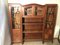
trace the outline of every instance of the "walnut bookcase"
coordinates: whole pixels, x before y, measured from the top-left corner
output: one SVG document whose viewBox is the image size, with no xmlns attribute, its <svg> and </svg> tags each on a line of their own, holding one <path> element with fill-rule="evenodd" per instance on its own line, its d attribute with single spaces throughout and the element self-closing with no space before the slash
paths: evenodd
<svg viewBox="0 0 60 45">
<path fill-rule="evenodd" d="M 9 7 L 8 11 L 9 9 L 8 16 L 9 14 L 10 26 L 10 30 L 12 43 L 19 43 L 19 42 L 23 43 L 25 41 L 36 41 L 41 40 L 43 42 L 48 41 L 52 41 L 53 42 L 54 28 L 55 28 L 57 13 L 57 4 L 48 4 L 44 5 L 34 4 L 29 4 L 25 5 L 17 4 L 11 4 L 13 3 L 9 4 L 8 9 Z"/>
</svg>

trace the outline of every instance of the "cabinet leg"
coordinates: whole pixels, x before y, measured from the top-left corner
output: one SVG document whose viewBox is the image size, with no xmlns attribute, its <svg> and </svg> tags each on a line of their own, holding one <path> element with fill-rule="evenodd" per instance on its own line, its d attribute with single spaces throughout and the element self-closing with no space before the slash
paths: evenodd
<svg viewBox="0 0 60 45">
<path fill-rule="evenodd" d="M 13 45 L 12 43 L 11 45 Z"/>
<path fill-rule="evenodd" d="M 12 45 L 13 45 L 12 41 L 11 44 Z"/>
<path fill-rule="evenodd" d="M 53 44 L 53 39 L 52 42 Z"/>
<path fill-rule="evenodd" d="M 44 41 L 41 42 L 44 44 Z"/>
<path fill-rule="evenodd" d="M 25 43 L 22 42 L 21 44 L 23 45 Z"/>
<path fill-rule="evenodd" d="M 24 41 L 22 41 L 22 45 L 24 44 Z"/>
<path fill-rule="evenodd" d="M 23 45 L 23 43 L 21 44 Z"/>
</svg>

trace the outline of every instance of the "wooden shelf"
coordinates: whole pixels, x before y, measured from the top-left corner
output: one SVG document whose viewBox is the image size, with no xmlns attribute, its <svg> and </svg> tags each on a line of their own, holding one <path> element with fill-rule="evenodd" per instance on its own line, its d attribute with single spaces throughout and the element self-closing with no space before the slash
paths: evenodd
<svg viewBox="0 0 60 45">
<path fill-rule="evenodd" d="M 41 41 L 43 39 L 41 38 L 39 39 L 24 39 L 24 41 Z"/>
<path fill-rule="evenodd" d="M 43 25 L 45 23 L 24 23 L 21 25 L 41 25 L 42 24 Z"/>
<path fill-rule="evenodd" d="M 23 31 L 23 33 L 42 33 L 44 31 Z"/>
<path fill-rule="evenodd" d="M 24 14 L 23 18 L 43 18 L 43 16 L 40 17 L 40 15 L 38 15 L 32 16 L 34 15 L 30 16 L 32 15 L 28 16 L 29 15 L 25 16 Z"/>
<path fill-rule="evenodd" d="M 31 18 L 22 18 L 23 21 L 21 22 L 26 23 L 43 23 L 45 20 L 42 18 L 35 18 L 29 17 Z"/>
</svg>

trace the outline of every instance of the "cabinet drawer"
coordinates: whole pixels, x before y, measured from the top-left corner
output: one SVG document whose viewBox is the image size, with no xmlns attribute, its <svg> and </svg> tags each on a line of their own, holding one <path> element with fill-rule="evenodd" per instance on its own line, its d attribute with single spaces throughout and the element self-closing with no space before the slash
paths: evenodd
<svg viewBox="0 0 60 45">
<path fill-rule="evenodd" d="M 22 37 L 21 32 L 20 30 L 13 30 L 12 33 L 12 41 L 15 42 L 21 42 Z"/>
</svg>

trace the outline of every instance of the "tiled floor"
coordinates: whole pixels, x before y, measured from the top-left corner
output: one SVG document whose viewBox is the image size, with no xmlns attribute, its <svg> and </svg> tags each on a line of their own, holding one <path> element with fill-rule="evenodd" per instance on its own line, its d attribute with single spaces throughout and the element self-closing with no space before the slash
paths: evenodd
<svg viewBox="0 0 60 45">
<path fill-rule="evenodd" d="M 30 42 L 24 42 L 24 44 L 23 45 L 60 45 L 56 39 L 52 42 L 54 43 L 50 42 L 46 42 L 43 44 L 42 41 L 38 41 Z M 23 44 L 19 43 L 15 44 L 17 43 L 13 44 L 14 45 L 21 45 Z"/>
</svg>

